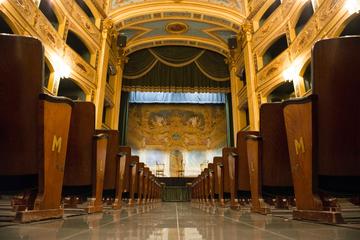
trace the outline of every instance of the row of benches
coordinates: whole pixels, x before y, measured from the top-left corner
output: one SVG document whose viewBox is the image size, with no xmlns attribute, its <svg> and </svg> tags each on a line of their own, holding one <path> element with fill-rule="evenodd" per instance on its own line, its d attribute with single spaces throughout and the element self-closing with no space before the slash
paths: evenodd
<svg viewBox="0 0 360 240">
<path fill-rule="evenodd" d="M 105 204 L 111 204 L 113 209 L 119 209 L 124 198 L 128 199 L 129 206 L 157 201 L 160 199 L 160 183 L 144 163 L 139 162 L 139 156 L 132 156 L 130 147 L 119 146 L 119 132 L 114 130 L 95 130 L 95 105 L 90 102 L 73 101 L 67 98 L 50 96 L 42 93 L 42 82 L 44 78 L 44 48 L 39 40 L 29 37 L 1 34 L 0 39 L 0 153 L 0 197 L 15 195 L 11 200 L 11 210 L 16 212 L 15 220 L 22 222 L 27 222 L 52 218 L 59 218 L 63 216 L 65 207 L 83 207 L 86 213 L 101 212 Z"/>
<path fill-rule="evenodd" d="M 269 103 L 261 105 L 260 112 L 260 131 L 240 131 L 237 135 L 237 146 L 232 148 L 223 148 L 222 157 L 216 157 L 192 184 L 192 197 L 193 201 L 209 204 L 217 204 L 221 206 L 229 206 L 235 209 L 250 207 L 252 212 L 264 214 L 273 212 L 277 209 L 289 209 L 295 219 L 313 220 L 331 223 L 340 223 L 347 222 L 345 217 L 347 208 L 357 211 L 357 218 L 360 218 L 359 204 L 360 186 L 360 105 L 357 97 L 360 90 L 359 64 L 360 58 L 360 36 L 322 40 L 316 43 L 312 50 L 313 94 L 304 98 L 275 103 Z"/>
</svg>

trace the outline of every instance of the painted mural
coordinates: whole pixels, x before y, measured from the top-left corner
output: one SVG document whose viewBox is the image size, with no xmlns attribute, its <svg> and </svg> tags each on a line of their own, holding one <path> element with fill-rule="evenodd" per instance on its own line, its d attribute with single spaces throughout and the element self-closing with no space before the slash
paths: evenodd
<svg viewBox="0 0 360 240">
<path fill-rule="evenodd" d="M 225 106 L 221 104 L 214 105 L 170 104 L 130 104 L 127 138 L 128 144 L 131 147 L 134 154 L 139 155 L 143 162 L 155 173 L 164 174 L 164 176 L 197 176 L 200 172 L 200 164 L 207 162 L 212 162 L 213 157 L 221 155 L 221 150 L 226 144 L 226 127 Z"/>
<path fill-rule="evenodd" d="M 242 9 L 242 1 L 240 0 L 203 0 L 204 2 L 208 2 L 214 4 L 222 5 L 231 8 L 235 8 Z M 111 0 L 112 4 L 111 5 L 112 9 L 119 8 L 117 7 L 122 7 L 126 6 L 130 4 L 137 3 L 141 3 L 145 1 L 146 0 Z"/>
</svg>

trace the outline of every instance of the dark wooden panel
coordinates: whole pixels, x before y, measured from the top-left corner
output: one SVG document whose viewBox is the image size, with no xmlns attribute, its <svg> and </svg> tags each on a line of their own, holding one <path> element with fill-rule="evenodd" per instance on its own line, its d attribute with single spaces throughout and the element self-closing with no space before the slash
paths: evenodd
<svg viewBox="0 0 360 240">
<path fill-rule="evenodd" d="M 315 107 L 317 114 L 315 121 L 315 143 L 317 147 L 317 155 L 319 170 L 319 174 L 337 176 L 345 175 L 360 176 L 360 105 L 358 99 L 360 84 L 359 61 L 360 63 L 360 41 L 359 37 L 348 37 L 328 40 L 318 42 L 314 47 L 312 64 L 313 70 L 313 91 L 318 97 L 317 103 Z"/>
<path fill-rule="evenodd" d="M 39 95 L 42 90 L 43 70 L 44 66 L 43 51 L 42 44 L 36 39 L 28 37 L 23 37 L 11 35 L 1 35 L 0 40 L 0 110 L 1 114 L 0 123 L 0 131 L 1 135 L 0 142 L 1 163 L 0 172 L 1 175 L 13 175 L 38 174 L 38 150 L 42 151 L 42 145 L 39 146 L 40 140 L 38 135 Z"/>
<path fill-rule="evenodd" d="M 92 172 L 93 158 L 93 137 L 95 133 L 95 105 L 90 102 L 75 102 L 72 111 L 68 145 L 67 156 L 65 164 L 64 183 L 65 186 L 84 186 L 92 184 Z"/>
<path fill-rule="evenodd" d="M 259 133 L 256 131 L 239 131 L 237 134 L 237 151 L 239 155 L 238 158 L 238 170 L 237 168 L 238 174 L 237 178 L 238 184 L 238 190 L 243 191 L 250 191 L 250 180 L 248 162 L 247 152 L 246 137 L 248 135 L 254 135 Z"/>
<path fill-rule="evenodd" d="M 262 139 L 262 175 L 263 185 L 268 186 L 280 187 L 281 186 L 292 186 L 292 182 L 287 140 L 283 112 L 283 108 L 281 103 L 270 103 L 266 104 L 262 104 L 260 110 L 260 132 Z"/>
<path fill-rule="evenodd" d="M 117 155 L 119 151 L 119 132 L 116 130 L 97 130 L 96 133 L 103 133 L 108 135 L 108 141 L 106 159 L 106 163 L 104 179 L 104 190 L 115 189 L 116 174 L 117 164 Z"/>
</svg>

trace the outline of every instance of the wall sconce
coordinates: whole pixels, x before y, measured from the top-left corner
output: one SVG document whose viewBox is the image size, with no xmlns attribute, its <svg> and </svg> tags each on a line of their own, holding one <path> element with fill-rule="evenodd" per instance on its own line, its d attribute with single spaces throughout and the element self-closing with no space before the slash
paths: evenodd
<svg viewBox="0 0 360 240">
<path fill-rule="evenodd" d="M 360 0 L 347 0 L 344 6 L 345 6 L 346 9 L 349 13 L 351 15 L 355 13 L 359 13 L 360 11 Z"/>
<path fill-rule="evenodd" d="M 297 83 L 300 78 L 299 74 L 300 68 L 298 64 L 293 64 L 283 72 L 283 78 L 287 81 L 292 81 L 296 83 L 297 85 Z"/>
<path fill-rule="evenodd" d="M 58 79 L 65 78 L 69 77 L 71 73 L 71 69 L 64 61 L 64 60 L 57 55 L 54 54 L 52 57 L 52 61 L 54 66 L 55 74 L 55 79 L 60 80 Z"/>
<path fill-rule="evenodd" d="M 287 81 L 293 81 L 295 87 L 296 86 L 300 83 L 300 82 L 302 78 L 299 74 L 304 64 L 304 62 L 302 58 L 299 58 L 294 61 L 293 62 L 283 73 L 283 78 Z"/>
</svg>

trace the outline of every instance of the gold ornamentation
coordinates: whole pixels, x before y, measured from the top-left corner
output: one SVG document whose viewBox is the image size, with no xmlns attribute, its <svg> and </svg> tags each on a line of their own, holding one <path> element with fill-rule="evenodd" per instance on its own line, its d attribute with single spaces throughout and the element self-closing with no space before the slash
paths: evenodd
<svg viewBox="0 0 360 240">
<path fill-rule="evenodd" d="M 172 22 L 168 24 L 167 24 L 165 28 L 166 31 L 171 34 L 181 34 L 187 32 L 189 30 L 189 26 L 186 24 L 182 22 Z"/>
<path fill-rule="evenodd" d="M 104 19 L 102 23 L 103 31 L 105 30 L 109 30 L 113 28 L 114 24 L 112 20 L 110 19 Z"/>
</svg>

